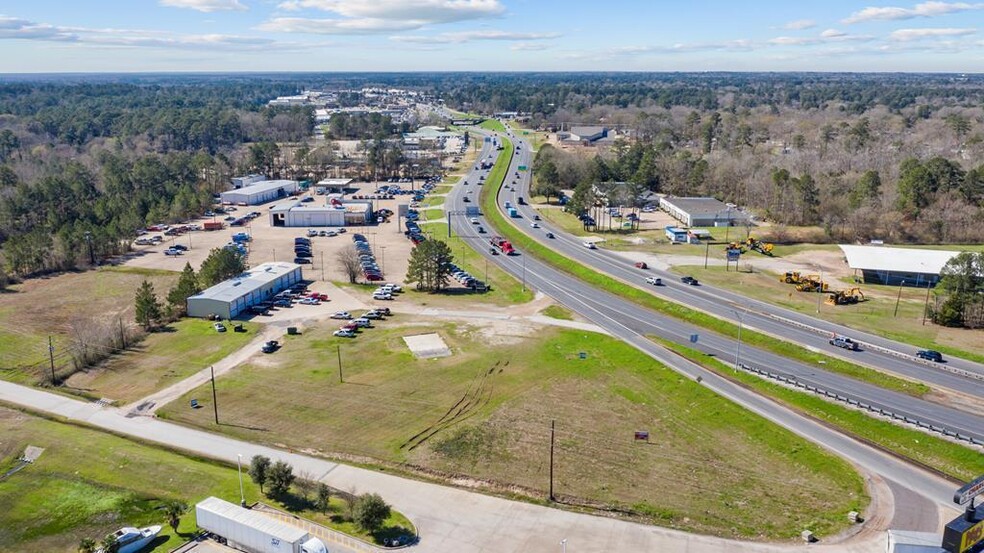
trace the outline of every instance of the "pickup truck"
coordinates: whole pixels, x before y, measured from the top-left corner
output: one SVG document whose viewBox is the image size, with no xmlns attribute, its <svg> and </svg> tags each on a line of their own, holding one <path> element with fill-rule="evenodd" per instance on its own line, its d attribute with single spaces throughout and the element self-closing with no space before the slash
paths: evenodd
<svg viewBox="0 0 984 553">
<path fill-rule="evenodd" d="M 843 336 L 835 336 L 829 340 L 830 344 L 835 346 L 853 351 L 859 351 L 859 345 L 851 339 L 847 337 Z"/>
</svg>

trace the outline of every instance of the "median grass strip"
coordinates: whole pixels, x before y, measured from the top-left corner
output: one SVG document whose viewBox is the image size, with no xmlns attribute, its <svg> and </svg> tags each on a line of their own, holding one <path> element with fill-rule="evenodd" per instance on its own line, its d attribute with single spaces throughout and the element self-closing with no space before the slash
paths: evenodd
<svg viewBox="0 0 984 553">
<path fill-rule="evenodd" d="M 574 320 L 573 313 L 568 309 L 562 306 L 554 304 L 547 307 L 540 312 L 545 316 L 560 320 L 567 320 L 571 321 Z"/>
<path fill-rule="evenodd" d="M 314 326 L 289 341 L 275 355 L 259 357 L 222 376 L 216 383 L 224 424 L 217 427 L 212 420 L 209 386 L 203 386 L 163 408 L 167 417 L 191 425 L 236 436 L 454 481 L 466 486 L 541 501 L 547 491 L 550 420 L 556 420 L 555 490 L 565 503 L 633 513 L 649 522 L 703 533 L 753 539 L 790 539 L 807 527 L 822 536 L 833 535 L 848 526 L 846 512 L 867 506 L 862 479 L 847 462 L 675 373 L 617 339 L 585 331 L 540 325 L 524 320 L 476 320 L 460 324 L 398 314 L 349 339 L 331 337 L 331 325 Z M 404 336 L 437 333 L 454 354 L 440 359 L 416 359 L 403 342 Z M 650 430 L 651 442 L 634 441 L 634 430 Z M 344 369 L 344 384 L 338 380 L 338 347 Z M 194 411 L 187 406 L 194 397 L 206 407 Z M 290 381 L 290 394 L 270 394 Z"/>
<path fill-rule="evenodd" d="M 652 340 L 690 360 L 725 377 L 739 382 L 770 398 L 903 456 L 927 465 L 963 481 L 969 481 L 984 473 L 984 457 L 979 452 L 941 438 L 895 424 L 821 398 L 815 395 L 795 390 L 733 368 L 715 357 L 700 351 L 656 337 L 650 336 Z"/>
<path fill-rule="evenodd" d="M 512 145 L 508 139 L 502 139 L 505 149 L 498 159 L 482 192 L 482 203 L 484 215 L 496 229 L 524 254 L 533 255 L 555 267 L 587 283 L 632 301 L 642 306 L 723 335 L 736 338 L 738 333 L 737 325 L 677 303 L 663 299 L 587 267 L 544 246 L 512 225 L 500 212 L 496 203 L 496 192 L 502 184 L 512 156 Z M 925 396 L 931 389 L 924 384 L 913 382 L 825 355 L 811 352 L 797 345 L 745 328 L 742 333 L 742 340 L 747 344 L 816 366 L 822 363 L 823 369 L 841 374 L 891 390 L 917 397 Z"/>
<path fill-rule="evenodd" d="M 487 119 L 480 124 L 478 126 L 484 129 L 500 133 L 505 133 L 506 130 L 503 124 L 497 120 L 491 119 Z"/>
<path fill-rule="evenodd" d="M 10 468 L 28 444 L 46 449 L 37 461 L 4 480 L 0 491 L 0 551 L 75 551 L 80 538 L 89 537 L 97 540 L 123 526 L 163 525 L 162 532 L 143 553 L 161 553 L 172 550 L 194 534 L 196 527 L 193 504 L 212 495 L 237 504 L 241 495 L 235 465 L 225 465 L 127 439 L 87 427 L 59 422 L 0 406 L 0 428 L 4 428 L 0 448 L 0 474 Z M 310 498 L 305 498 L 296 485 L 288 496 L 272 499 L 263 496 L 249 478 L 243 478 L 244 491 L 247 502 L 261 501 L 328 526 L 365 538 L 372 538 L 343 518 L 347 510 L 336 493 L 328 516 L 317 513 Z M 190 509 L 182 518 L 176 534 L 166 523 L 161 508 L 166 501 L 184 502 Z M 403 515 L 395 511 L 385 525 L 392 532 L 398 526 L 413 528 Z"/>
</svg>

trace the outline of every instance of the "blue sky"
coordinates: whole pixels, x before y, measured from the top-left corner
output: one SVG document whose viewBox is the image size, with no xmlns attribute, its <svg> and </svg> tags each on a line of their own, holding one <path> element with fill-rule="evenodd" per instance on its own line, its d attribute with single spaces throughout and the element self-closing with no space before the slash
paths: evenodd
<svg viewBox="0 0 984 553">
<path fill-rule="evenodd" d="M 929 1 L 919 3 L 830 0 L 821 2 L 685 0 L 197 0 L 0 0 L 0 72 L 219 71 L 615 70 L 638 71 L 915 71 L 984 72 L 984 3 Z"/>
</svg>

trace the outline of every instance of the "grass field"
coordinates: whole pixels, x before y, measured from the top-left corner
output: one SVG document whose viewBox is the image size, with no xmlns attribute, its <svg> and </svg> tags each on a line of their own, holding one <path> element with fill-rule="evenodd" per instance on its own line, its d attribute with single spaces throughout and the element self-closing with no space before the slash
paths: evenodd
<svg viewBox="0 0 984 553">
<path fill-rule="evenodd" d="M 198 319 L 185 319 L 169 325 L 168 330 L 151 334 L 133 349 L 112 357 L 98 367 L 72 376 L 63 384 L 67 389 L 83 394 L 88 397 L 109 398 L 121 403 L 129 403 L 183 379 L 232 353 L 253 339 L 260 326 L 255 323 L 242 323 L 247 333 L 232 332 L 231 324 L 227 332 L 219 333 L 215 331 L 211 322 Z"/>
<path fill-rule="evenodd" d="M 574 320 L 573 314 L 568 308 L 555 304 L 549 306 L 540 312 L 545 316 L 561 320 Z"/>
<path fill-rule="evenodd" d="M 505 133 L 506 130 L 503 124 L 497 120 L 492 119 L 488 119 L 479 124 L 478 126 L 484 129 L 500 133 Z"/>
<path fill-rule="evenodd" d="M 725 536 L 786 539 L 807 528 L 826 536 L 846 526 L 845 512 L 866 505 L 862 481 L 849 465 L 803 440 L 705 390 L 614 339 L 585 332 L 514 325 L 486 327 L 415 323 L 399 328 L 400 316 L 351 340 L 332 338 L 329 328 L 308 330 L 303 337 L 290 338 L 281 352 L 222 376 L 217 385 L 225 419 L 234 423 L 220 429 L 243 438 L 365 459 L 369 462 L 416 467 L 432 475 L 456 475 L 456 481 L 494 482 L 499 490 L 542 498 L 546 485 L 550 420 L 557 420 L 556 491 L 565 501 L 629 510 L 662 525 Z M 443 359 L 416 360 L 404 346 L 402 336 L 438 332 L 455 354 Z M 209 409 L 189 410 L 186 397 L 163 409 L 167 418 L 214 430 Z M 651 430 L 651 443 L 633 442 L 633 430 Z M 336 350 L 340 346 L 345 382 L 339 384 Z M 291 382 L 291 394 L 269 394 L 284 382 Z M 208 397 L 204 388 L 189 393 L 188 397 Z"/>
<path fill-rule="evenodd" d="M 445 196 L 429 196 L 424 198 L 420 203 L 419 201 L 420 206 L 424 208 L 431 207 L 439 206 L 445 203 Z"/>
<path fill-rule="evenodd" d="M 534 151 L 539 150 L 541 146 L 547 142 L 548 133 L 535 131 L 523 127 L 518 121 L 510 120 L 508 125 L 524 138 L 529 141 Z"/>
<path fill-rule="evenodd" d="M 862 284 L 861 288 L 868 301 L 854 305 L 838 306 L 820 305 L 820 318 L 912 345 L 912 352 L 919 348 L 935 349 L 949 354 L 984 362 L 984 340 L 980 331 L 941 327 L 928 322 L 923 325 L 923 312 L 926 301 L 926 289 L 903 287 L 899 297 L 900 287 Z M 794 286 L 779 282 L 777 273 L 759 271 L 754 273 L 726 271 L 724 267 L 714 266 L 705 269 L 701 266 L 680 266 L 672 268 L 676 273 L 692 275 L 704 282 L 789 309 L 816 316 L 817 294 L 797 292 Z M 850 288 L 848 283 L 832 283 L 832 288 Z M 935 299 L 931 293 L 929 300 L 931 306 Z M 898 313 L 896 317 L 895 306 L 898 298 Z"/>
<path fill-rule="evenodd" d="M 161 553 L 171 550 L 190 537 L 195 528 L 193 504 L 211 494 L 237 504 L 239 499 L 238 475 L 235 467 L 189 457 L 94 430 L 44 419 L 0 406 L 0 424 L 4 429 L 0 447 L 0 472 L 6 471 L 28 443 L 46 449 L 36 462 L 2 482 L 0 492 L 0 551 L 76 552 L 79 539 L 87 536 L 96 540 L 124 525 L 141 526 L 159 524 L 165 528 L 149 551 Z M 343 531 L 354 530 L 351 523 L 339 520 L 343 507 L 337 497 L 333 502 L 335 520 L 302 507 L 294 513 Z M 176 536 L 158 509 L 165 501 L 179 500 L 191 507 L 183 517 Z M 247 477 L 244 481 L 245 496 L 249 503 L 260 500 L 283 509 L 299 504 L 295 497 L 286 503 L 263 497 Z M 395 512 L 385 526 L 411 526 L 401 514 Z"/>
<path fill-rule="evenodd" d="M 433 189 L 432 194 L 437 195 L 443 195 L 447 194 L 452 190 L 452 186 L 448 185 L 443 186 L 438 186 Z"/>
<path fill-rule="evenodd" d="M 803 412 L 846 430 L 850 433 L 902 454 L 965 481 L 969 481 L 984 473 L 984 457 L 977 451 L 946 440 L 869 416 L 864 413 L 818 397 L 782 386 L 744 372 L 737 372 L 714 357 L 688 347 L 653 338 L 658 342 L 689 359 L 715 371 L 728 378 L 737 380 L 764 394 Z"/>
<path fill-rule="evenodd" d="M 445 211 L 442 209 L 428 209 L 423 212 L 423 217 L 425 221 L 431 221 L 440 220 L 446 217 Z"/>
<path fill-rule="evenodd" d="M 0 294 L 0 378 L 17 382 L 33 384 L 45 378 L 48 368 L 48 335 L 53 339 L 56 368 L 60 370 L 71 363 L 68 349 L 72 324 L 83 325 L 92 320 L 115 321 L 119 316 L 125 324 L 132 324 L 134 293 L 144 279 L 151 281 L 159 295 L 164 295 L 177 279 L 177 272 L 145 270 L 123 267 L 104 267 L 96 270 L 74 273 L 64 273 L 26 281 L 9 287 L 11 291 Z"/>
</svg>

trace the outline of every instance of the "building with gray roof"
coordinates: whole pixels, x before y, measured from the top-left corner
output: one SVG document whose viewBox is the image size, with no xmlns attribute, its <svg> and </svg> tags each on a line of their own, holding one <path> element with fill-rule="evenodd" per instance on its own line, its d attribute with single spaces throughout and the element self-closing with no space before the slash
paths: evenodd
<svg viewBox="0 0 984 553">
<path fill-rule="evenodd" d="M 186 299 L 187 316 L 203 318 L 213 314 L 225 319 L 232 319 L 241 314 L 249 311 L 250 307 L 271 299 L 276 294 L 301 281 L 302 277 L 301 266 L 293 263 L 276 262 L 262 264 L 245 272 L 238 276 L 215 285 Z"/>
<path fill-rule="evenodd" d="M 671 197 L 667 196 L 660 198 L 659 207 L 686 226 L 695 227 L 729 226 L 740 225 L 750 222 L 750 216 L 733 204 L 726 204 L 714 198 L 708 197 Z"/>
</svg>

